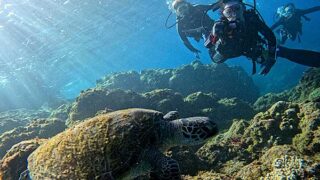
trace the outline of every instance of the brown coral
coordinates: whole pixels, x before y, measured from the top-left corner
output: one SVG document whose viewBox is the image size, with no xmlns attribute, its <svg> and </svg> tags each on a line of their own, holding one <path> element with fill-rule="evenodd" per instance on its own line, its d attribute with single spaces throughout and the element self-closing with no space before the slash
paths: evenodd
<svg viewBox="0 0 320 180">
<path fill-rule="evenodd" d="M 27 169 L 27 159 L 30 154 L 37 148 L 47 140 L 45 139 L 34 139 L 32 140 L 24 141 L 17 144 L 12 147 L 3 158 L 0 162 L 0 179 L 5 180 L 14 180 L 19 179 L 20 174 L 25 170 Z"/>
</svg>

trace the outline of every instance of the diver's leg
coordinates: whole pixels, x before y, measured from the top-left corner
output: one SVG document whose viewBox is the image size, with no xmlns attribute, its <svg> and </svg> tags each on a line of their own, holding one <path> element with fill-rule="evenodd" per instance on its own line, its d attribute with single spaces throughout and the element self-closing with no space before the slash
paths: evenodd
<svg viewBox="0 0 320 180">
<path fill-rule="evenodd" d="M 277 56 L 285 58 L 293 62 L 307 66 L 314 67 L 320 67 L 320 52 L 318 52 L 307 50 L 295 49 L 291 49 L 281 46 L 279 46 L 278 49 Z"/>
</svg>

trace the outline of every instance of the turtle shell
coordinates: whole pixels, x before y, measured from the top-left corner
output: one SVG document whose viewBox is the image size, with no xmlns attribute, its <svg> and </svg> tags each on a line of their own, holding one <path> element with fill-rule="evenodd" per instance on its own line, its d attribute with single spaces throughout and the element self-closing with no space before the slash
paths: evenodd
<svg viewBox="0 0 320 180">
<path fill-rule="evenodd" d="M 141 153 L 145 148 L 153 142 L 156 135 L 155 127 L 157 122 L 162 119 L 163 114 L 157 111 L 142 109 L 127 109 L 97 116 L 73 127 L 55 136 L 41 146 L 28 157 L 28 168 L 32 179 L 97 179 L 105 177 L 111 174 L 116 177 L 127 170 L 131 166 L 137 162 Z"/>
</svg>

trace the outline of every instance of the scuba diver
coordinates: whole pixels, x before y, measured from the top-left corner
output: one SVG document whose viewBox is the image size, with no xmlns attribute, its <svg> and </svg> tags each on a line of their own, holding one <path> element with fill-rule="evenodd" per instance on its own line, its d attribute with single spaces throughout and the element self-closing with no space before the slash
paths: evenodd
<svg viewBox="0 0 320 180">
<path fill-rule="evenodd" d="M 206 14 L 210 9 L 214 11 L 218 10 L 220 6 L 219 2 L 211 5 L 193 5 L 188 2 L 184 0 L 175 0 L 172 4 L 173 9 L 177 16 L 176 25 L 177 23 L 177 31 L 179 35 L 185 46 L 199 58 L 200 51 L 194 47 L 193 47 L 188 38 L 189 37 L 193 38 L 194 40 L 198 42 L 204 37 L 204 39 L 209 35 L 213 25 L 214 25 L 214 21 Z"/>
<path fill-rule="evenodd" d="M 310 21 L 310 18 L 306 17 L 306 13 L 307 14 L 317 11 L 320 11 L 320 6 L 318 6 L 311 8 L 303 10 L 299 9 L 296 9 L 294 3 L 290 3 L 288 4 L 278 8 L 276 16 L 278 19 L 271 27 L 272 31 L 273 30 L 280 26 L 280 28 L 276 31 L 279 33 L 280 39 L 280 44 L 285 44 L 285 43 L 287 39 L 292 39 L 290 40 L 295 41 L 298 36 L 299 43 L 300 41 L 301 43 L 300 35 L 302 35 L 302 25 L 301 18 L 303 18 L 307 21 Z"/>
<path fill-rule="evenodd" d="M 265 75 L 269 72 L 276 61 L 276 57 L 282 57 L 294 62 L 304 65 L 315 67 L 320 67 L 320 53 L 311 51 L 303 50 L 291 49 L 280 46 L 277 47 L 275 36 L 271 29 L 266 25 L 261 16 L 253 5 L 253 9 L 246 9 L 246 5 L 240 0 L 223 0 L 221 6 L 221 12 L 222 16 L 221 19 L 214 24 L 213 29 L 206 41 L 205 45 L 209 50 L 210 58 L 216 63 L 222 63 L 229 59 L 241 56 L 245 56 L 253 61 L 253 69 L 252 73 L 256 74 L 256 63 L 261 64 L 262 68 L 260 74 Z"/>
</svg>

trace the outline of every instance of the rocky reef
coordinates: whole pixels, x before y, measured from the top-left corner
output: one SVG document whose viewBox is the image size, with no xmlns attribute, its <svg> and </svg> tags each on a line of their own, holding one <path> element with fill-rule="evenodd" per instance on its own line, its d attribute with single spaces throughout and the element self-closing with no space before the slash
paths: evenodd
<svg viewBox="0 0 320 180">
<path fill-rule="evenodd" d="M 75 128 L 74 124 L 84 121 L 88 122 L 88 118 L 127 108 L 144 108 L 159 111 L 164 114 L 170 111 L 177 111 L 172 114 L 173 117 L 208 116 L 215 121 L 221 129 L 225 129 L 222 133 L 211 139 L 206 144 L 193 147 L 178 147 L 170 149 L 167 154 L 178 161 L 183 175 L 183 179 L 233 179 L 242 180 L 305 179 L 320 179 L 320 69 L 311 68 L 305 73 L 296 87 L 278 94 L 267 94 L 261 97 L 252 105 L 258 95 L 258 92 L 251 79 L 238 68 L 230 68 L 224 65 L 204 65 L 199 62 L 194 63 L 175 69 L 148 70 L 140 72 L 117 73 L 109 75 L 98 81 L 97 86 L 82 92 L 73 103 L 63 105 L 51 112 L 50 119 L 38 119 L 42 116 L 35 115 L 33 121 L 27 118 L 16 116 L 24 121 L 10 121 L 11 115 L 3 115 L 3 119 L 13 124 L 12 126 L 0 125 L 0 129 L 4 132 L 0 137 L 0 157 L 5 156 L 1 162 L 7 168 L 16 166 L 8 162 L 15 162 L 19 159 L 25 159 L 25 155 L 34 150 L 36 146 L 32 145 L 30 150 L 23 151 L 28 145 L 13 145 L 22 141 L 37 138 L 50 138 L 67 128 L 65 123 L 70 126 L 68 132 Z M 13 158 L 15 147 L 21 147 L 22 151 L 27 152 Z M 11 177 L 10 173 L 5 173 L 0 167 L 0 174 L 4 177 Z M 236 82 L 235 84 L 225 82 L 227 81 Z M 12 146 L 12 149 L 5 155 Z M 16 168 L 11 168 L 10 172 Z"/>
<path fill-rule="evenodd" d="M 229 67 L 224 64 L 214 64 L 204 65 L 199 61 L 195 61 L 190 64 L 174 69 L 143 70 L 139 73 L 134 71 L 110 74 L 97 81 L 97 86 L 101 88 L 131 90 L 134 92 L 141 93 L 149 92 L 158 89 L 171 89 L 176 92 L 180 93 L 184 96 L 197 92 L 210 93 L 214 93 L 220 98 L 231 98 L 236 97 L 249 102 L 253 102 L 258 98 L 259 94 L 258 88 L 254 84 L 252 80 L 242 68 L 238 67 Z"/>
<path fill-rule="evenodd" d="M 292 146 L 288 145 L 284 145 L 280 146 L 275 146 L 270 149 L 263 154 L 260 158 L 245 166 L 239 171 L 236 173 L 235 177 L 239 179 L 245 179 L 254 180 L 259 178 L 263 180 L 282 179 L 298 179 L 319 178 L 318 170 L 318 166 L 316 162 L 310 158 L 304 156 L 293 148 Z"/>
<path fill-rule="evenodd" d="M 254 111 L 250 104 L 238 98 L 227 98 L 219 99 L 215 94 L 211 93 L 196 92 L 185 97 L 181 94 L 170 89 L 159 89 L 148 92 L 142 94 L 136 93 L 130 90 L 112 89 L 98 89 L 90 89 L 80 94 L 80 95 L 72 105 L 67 123 L 69 125 L 94 116 L 99 113 L 112 111 L 129 108 L 142 108 L 153 109 L 165 113 L 173 110 L 178 111 L 181 117 L 196 116 L 207 116 L 215 120 L 221 128 L 225 128 L 231 125 L 233 118 L 240 118 L 249 119 L 254 116 Z"/>
<path fill-rule="evenodd" d="M 274 104 L 268 111 L 259 113 L 249 122 L 241 120 L 235 121 L 229 130 L 213 139 L 202 147 L 196 154 L 201 159 L 216 172 L 232 176 L 233 178 L 244 179 L 276 179 L 287 178 L 292 179 L 320 178 L 319 173 L 319 155 L 320 151 L 319 147 L 319 137 L 320 130 L 319 126 L 320 114 L 320 102 L 293 103 L 281 101 Z M 276 165 L 278 161 L 286 164 L 284 164 Z"/>
<path fill-rule="evenodd" d="M 0 162 L 0 179 L 7 180 L 15 180 L 19 179 L 21 173 L 23 173 L 26 169 L 27 171 L 27 159 L 30 154 L 42 144 L 47 141 L 45 140 L 47 139 L 33 139 L 31 140 L 23 141 L 13 146 L 6 154 Z"/>
<path fill-rule="evenodd" d="M 49 116 L 50 112 L 46 110 L 41 109 L 39 110 L 34 110 L 20 109 L 16 109 L 18 110 L 14 110 L 2 112 L 0 114 L 0 135 L 5 132 L 12 129 L 20 126 L 24 126 L 29 122 L 32 120 L 42 118 L 46 118 Z"/>
<path fill-rule="evenodd" d="M 223 64 L 219 65 L 212 64 L 208 65 L 204 65 L 199 61 L 194 61 L 193 63 L 174 69 L 145 70 L 139 73 L 134 71 L 110 74 L 97 81 L 97 86 L 82 92 L 67 111 L 65 107 L 63 112 L 69 112 L 67 123 L 69 126 L 85 119 L 93 117 L 97 114 L 129 108 L 142 108 L 153 109 L 165 113 L 172 111 L 178 111 L 181 117 L 195 116 L 199 115 L 211 117 L 217 121 L 220 128 L 226 128 L 231 125 L 232 119 L 236 118 L 251 119 L 255 113 L 251 105 L 257 98 L 259 93 L 251 78 L 239 67 L 229 67 Z M 66 113 L 62 114 L 65 118 Z"/>
<path fill-rule="evenodd" d="M 71 108 L 71 104 L 70 103 L 68 104 L 64 104 L 60 106 L 56 109 L 51 112 L 49 118 L 54 118 L 66 121 L 68 118 Z"/>
<path fill-rule="evenodd" d="M 57 119 L 38 119 L 33 121 L 32 121 L 25 126 L 18 127 L 4 133 L 0 136 L 0 158 L 2 158 L 11 147 L 16 144 L 23 141 L 32 139 L 37 138 L 49 138 L 57 134 L 65 129 L 66 129 L 65 122 Z"/>
<path fill-rule="evenodd" d="M 315 102 L 319 102 L 320 100 L 320 69 L 318 68 L 311 68 L 305 72 L 303 76 L 300 80 L 299 84 L 295 87 L 289 90 L 287 90 L 281 93 L 276 94 L 272 93 L 267 94 L 261 97 L 255 102 L 254 107 L 256 111 L 264 111 L 271 107 L 273 104 L 279 101 L 300 102 L 311 101 Z"/>
<path fill-rule="evenodd" d="M 256 110 L 260 111 L 249 121 L 241 119 L 235 119 L 229 130 L 212 139 L 198 150 L 184 148 L 172 151 L 171 155 L 180 161 L 181 168 L 187 171 L 183 172 L 193 176 L 185 176 L 184 179 L 235 179 L 254 180 L 259 179 L 263 180 L 282 179 L 320 179 L 320 151 L 319 147 L 320 139 L 320 103 L 318 98 L 319 80 L 320 71 L 317 69 L 311 69 L 306 72 L 298 85 L 294 88 L 279 94 L 268 94 L 259 99 L 255 104 Z"/>
</svg>

